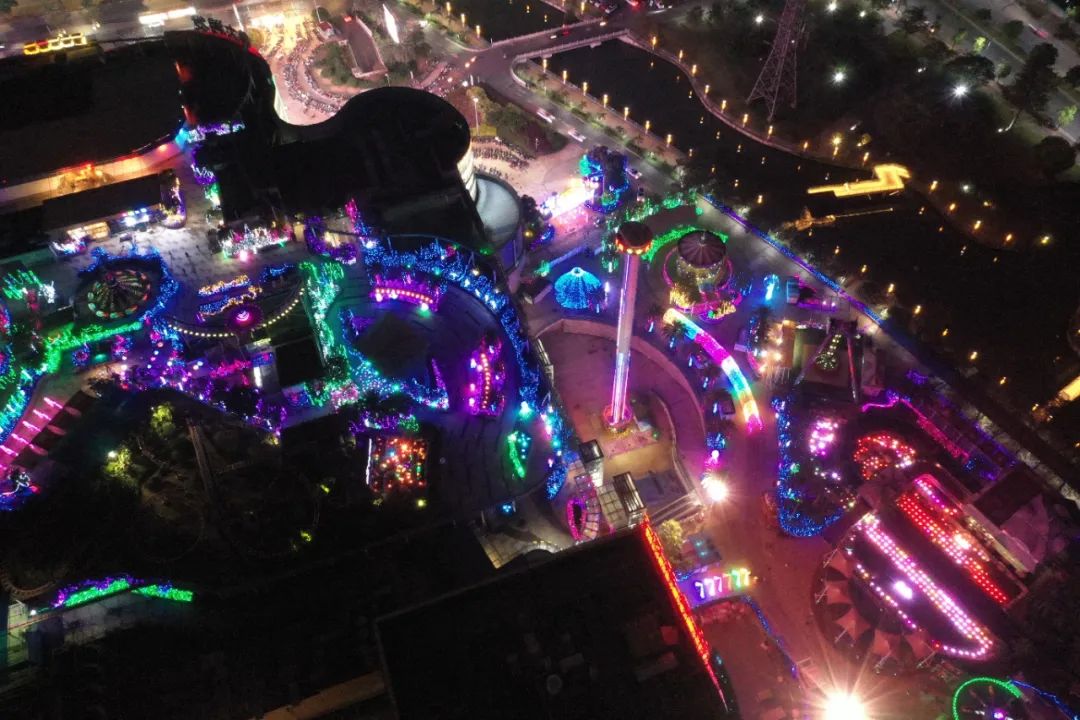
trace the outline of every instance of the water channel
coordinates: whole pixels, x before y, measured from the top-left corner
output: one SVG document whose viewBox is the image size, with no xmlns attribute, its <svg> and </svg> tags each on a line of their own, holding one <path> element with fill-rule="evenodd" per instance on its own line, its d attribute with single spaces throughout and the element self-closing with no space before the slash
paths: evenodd
<svg viewBox="0 0 1080 720">
<path fill-rule="evenodd" d="M 541 31 L 578 21 L 572 12 L 564 12 L 540 0 L 451 0 L 450 7 L 455 18 L 460 20 L 460 15 L 464 12 L 469 27 L 473 29 L 480 24 L 482 36 L 492 42 Z M 446 2 L 440 4 L 440 10 L 445 12 Z"/>
</svg>

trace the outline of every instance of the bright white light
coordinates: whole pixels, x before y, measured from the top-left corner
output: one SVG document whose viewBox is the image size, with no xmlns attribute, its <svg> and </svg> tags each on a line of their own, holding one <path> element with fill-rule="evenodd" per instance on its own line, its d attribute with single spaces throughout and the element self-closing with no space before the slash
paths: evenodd
<svg viewBox="0 0 1080 720">
<path fill-rule="evenodd" d="M 868 13 L 864 10 L 861 10 L 858 14 L 859 18 L 865 18 L 867 14 Z"/>
<path fill-rule="evenodd" d="M 392 39 L 395 44 L 400 44 L 399 28 L 395 18 L 394 18 L 386 4 L 383 4 L 384 20 L 388 36 Z"/>
<path fill-rule="evenodd" d="M 763 14 L 758 14 L 755 18 L 754 20 L 755 24 L 759 25 L 763 23 L 765 18 Z"/>
<path fill-rule="evenodd" d="M 913 589 L 903 580 L 897 580 L 892 587 L 894 591 L 904 599 L 909 601 L 913 599 L 914 595 Z"/>
<path fill-rule="evenodd" d="M 826 702 L 824 720 L 869 720 L 862 702 L 854 696 L 846 693 L 835 692 L 828 696 Z"/>
<path fill-rule="evenodd" d="M 720 503 L 725 501 L 729 496 L 729 489 L 725 481 L 717 475 L 709 474 L 704 477 L 702 481 L 703 488 L 710 501 L 714 503 Z"/>
<path fill-rule="evenodd" d="M 830 13 L 831 13 L 835 12 L 838 8 L 838 3 L 836 2 L 830 2 L 827 6 L 826 10 Z"/>
<path fill-rule="evenodd" d="M 843 83 L 846 78 L 846 74 L 844 70 L 836 70 L 832 76 L 832 82 L 835 84 L 839 84 Z"/>
<path fill-rule="evenodd" d="M 962 84 L 954 86 L 953 91 L 953 97 L 960 98 L 966 95 L 969 89 L 966 85 Z"/>
</svg>

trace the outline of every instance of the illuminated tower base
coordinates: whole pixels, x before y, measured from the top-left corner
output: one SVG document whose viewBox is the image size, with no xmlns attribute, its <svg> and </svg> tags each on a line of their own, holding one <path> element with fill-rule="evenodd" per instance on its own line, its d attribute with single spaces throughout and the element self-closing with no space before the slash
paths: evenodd
<svg viewBox="0 0 1080 720">
<path fill-rule="evenodd" d="M 627 398 L 630 364 L 630 355 L 640 258 L 651 247 L 653 235 L 650 229 L 642 223 L 630 221 L 623 224 L 616 233 L 615 248 L 624 254 L 624 269 L 620 297 L 616 344 L 615 370 L 610 404 L 605 410 L 605 420 L 611 428 L 623 428 L 634 419 Z"/>
</svg>

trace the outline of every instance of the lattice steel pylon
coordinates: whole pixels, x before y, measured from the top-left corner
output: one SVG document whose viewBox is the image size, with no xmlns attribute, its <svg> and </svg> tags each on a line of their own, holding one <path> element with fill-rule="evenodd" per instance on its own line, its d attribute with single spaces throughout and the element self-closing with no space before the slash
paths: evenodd
<svg viewBox="0 0 1080 720">
<path fill-rule="evenodd" d="M 793 109 L 796 104 L 796 90 L 797 46 L 802 30 L 802 14 L 807 0 L 787 0 L 781 15 L 777 30 L 770 51 L 759 76 L 748 98 L 748 104 L 757 99 L 764 99 L 768 108 L 768 121 L 772 121 L 778 104 L 790 98 L 790 104 Z"/>
</svg>

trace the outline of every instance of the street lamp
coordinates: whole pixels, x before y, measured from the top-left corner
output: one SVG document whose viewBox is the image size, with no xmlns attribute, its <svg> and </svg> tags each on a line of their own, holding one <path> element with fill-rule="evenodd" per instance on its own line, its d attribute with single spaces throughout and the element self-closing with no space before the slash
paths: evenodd
<svg viewBox="0 0 1080 720">
<path fill-rule="evenodd" d="M 967 94 L 969 89 L 967 85 L 963 84 L 958 84 L 952 88 L 952 93 L 955 98 L 962 98 Z"/>
<path fill-rule="evenodd" d="M 586 95 L 587 95 L 588 87 L 588 81 L 583 81 L 582 86 L 582 93 Z"/>
<path fill-rule="evenodd" d="M 651 122 L 650 120 L 646 120 L 644 126 L 646 134 L 648 132 L 649 132 L 651 126 Z"/>
<path fill-rule="evenodd" d="M 479 128 L 478 109 L 479 98 L 477 96 L 473 96 L 472 101 L 474 105 L 474 111 L 475 127 Z"/>
<path fill-rule="evenodd" d="M 709 500 L 714 503 L 722 503 L 731 495 L 727 484 L 721 477 L 709 472 L 702 480 L 703 488 Z"/>
<path fill-rule="evenodd" d="M 565 68 L 562 72 L 562 79 L 564 83 L 564 84 L 568 82 L 568 72 Z"/>
<path fill-rule="evenodd" d="M 755 16 L 754 20 L 755 24 L 760 25 L 764 22 L 764 18 L 765 19 L 763 14 L 759 14 Z"/>
<path fill-rule="evenodd" d="M 603 107 L 607 107 L 609 101 L 609 97 L 607 93 L 604 93 L 602 97 L 602 103 Z"/>
<path fill-rule="evenodd" d="M 861 700 L 851 694 L 838 692 L 834 692 L 827 697 L 825 707 L 825 714 L 823 720 L 869 720 L 866 710 Z"/>
<path fill-rule="evenodd" d="M 837 85 L 842 84 L 846 78 L 846 72 L 842 69 L 837 69 L 832 76 L 832 82 Z"/>
<path fill-rule="evenodd" d="M 830 14 L 836 11 L 838 7 L 838 3 L 834 1 L 828 4 L 826 9 Z"/>
<path fill-rule="evenodd" d="M 628 118 L 630 108 L 628 106 L 624 106 L 624 112 L 623 110 L 624 120 L 625 120 L 629 119 Z"/>
</svg>

